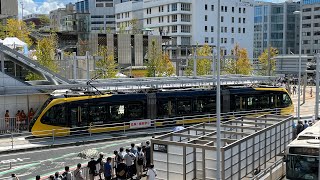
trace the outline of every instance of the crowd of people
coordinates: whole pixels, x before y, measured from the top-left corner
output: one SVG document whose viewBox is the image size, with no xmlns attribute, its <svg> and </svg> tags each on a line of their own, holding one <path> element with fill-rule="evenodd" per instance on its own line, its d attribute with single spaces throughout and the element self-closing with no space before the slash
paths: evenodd
<svg viewBox="0 0 320 180">
<path fill-rule="evenodd" d="M 147 180 L 155 180 L 157 173 L 155 169 L 153 164 L 151 164 L 150 147 L 150 142 L 148 141 L 140 146 L 136 146 L 133 142 L 130 148 L 124 149 L 122 146 L 119 151 L 115 150 L 114 153 L 114 157 L 110 157 L 105 158 L 104 153 L 99 153 L 98 159 L 91 158 L 87 165 L 89 176 L 89 180 L 93 180 L 97 179 L 102 180 L 113 180 L 111 179 L 119 180 L 136 179 L 138 180 L 145 176 Z M 76 169 L 72 172 L 69 166 L 66 166 L 64 172 L 61 174 L 57 172 L 49 177 L 49 180 L 85 180 L 83 169 L 81 164 L 79 162 Z M 40 175 L 36 176 L 36 180 L 41 180 Z M 112 158 L 114 162 L 112 164 Z"/>
<path fill-rule="evenodd" d="M 34 108 L 30 108 L 30 109 L 27 115 L 24 111 L 25 110 L 17 110 L 15 116 L 10 115 L 10 114 L 9 110 L 6 110 L 5 115 L 5 121 L 7 130 L 17 129 L 18 130 L 27 130 L 28 125 L 30 121 L 33 117 L 35 113 L 36 112 L 32 109 Z"/>
</svg>

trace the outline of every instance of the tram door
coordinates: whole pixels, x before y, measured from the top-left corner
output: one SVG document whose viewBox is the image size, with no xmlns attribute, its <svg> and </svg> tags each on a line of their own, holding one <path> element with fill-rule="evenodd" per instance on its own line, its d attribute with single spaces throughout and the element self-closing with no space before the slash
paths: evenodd
<svg viewBox="0 0 320 180">
<path fill-rule="evenodd" d="M 87 120 L 88 116 L 87 111 L 88 113 L 88 109 L 87 107 L 83 107 L 79 106 L 77 107 L 72 107 L 71 110 L 71 126 L 72 128 L 76 128 L 88 126 L 88 122 Z"/>
</svg>

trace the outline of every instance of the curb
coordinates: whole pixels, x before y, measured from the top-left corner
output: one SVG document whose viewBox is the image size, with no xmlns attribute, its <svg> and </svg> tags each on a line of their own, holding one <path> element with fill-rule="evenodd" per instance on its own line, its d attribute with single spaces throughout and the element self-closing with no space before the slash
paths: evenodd
<svg viewBox="0 0 320 180">
<path fill-rule="evenodd" d="M 85 141 L 80 141 L 67 143 L 48 145 L 36 147 L 24 148 L 20 149 L 16 149 L 0 151 L 0 155 L 4 155 L 15 153 L 30 151 L 40 150 L 58 148 L 63 147 L 78 146 L 88 144 L 97 143 L 105 141 L 114 141 L 124 139 L 129 137 L 131 138 L 146 137 L 144 136 L 159 135 L 165 134 L 171 131 L 161 131 L 163 132 L 159 132 L 140 134 L 135 134 L 137 135 L 132 134 L 115 137 L 91 140 Z"/>
</svg>

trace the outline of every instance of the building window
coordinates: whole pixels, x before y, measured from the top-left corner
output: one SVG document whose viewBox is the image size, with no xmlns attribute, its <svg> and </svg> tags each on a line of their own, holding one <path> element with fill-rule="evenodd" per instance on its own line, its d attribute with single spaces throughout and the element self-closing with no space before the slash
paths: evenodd
<svg viewBox="0 0 320 180">
<path fill-rule="evenodd" d="M 181 11 L 190 11 L 190 4 L 182 3 L 181 4 Z"/>
<path fill-rule="evenodd" d="M 191 30 L 190 26 L 186 25 L 181 25 L 181 32 L 184 33 L 190 33 L 191 31 Z"/>
<path fill-rule="evenodd" d="M 160 17 L 159 18 L 159 23 L 163 23 L 163 16 L 162 16 Z"/>
<path fill-rule="evenodd" d="M 227 27 L 224 27 L 224 32 L 227 33 Z"/>
<path fill-rule="evenodd" d="M 241 28 L 238 28 L 238 33 L 241 33 Z"/>
<path fill-rule="evenodd" d="M 167 16 L 167 22 L 170 23 L 170 16 Z"/>
<path fill-rule="evenodd" d="M 164 12 L 164 6 L 159 6 L 159 12 Z"/>
<path fill-rule="evenodd" d="M 225 32 L 224 31 L 224 28 L 222 26 L 221 28 L 221 33 Z"/>
<path fill-rule="evenodd" d="M 206 3 L 205 5 L 205 10 L 209 9 L 208 8 L 208 5 Z"/>
<path fill-rule="evenodd" d="M 205 37 L 205 43 L 209 43 L 209 38 L 207 37 Z"/>
<path fill-rule="evenodd" d="M 177 22 L 177 15 L 172 15 L 172 22 Z"/>
<path fill-rule="evenodd" d="M 211 11 L 214 11 L 214 5 L 211 5 Z"/>
<path fill-rule="evenodd" d="M 207 15 L 205 15 L 205 21 L 207 21 Z"/>
<path fill-rule="evenodd" d="M 205 26 L 205 32 L 207 32 L 207 26 Z"/>
<path fill-rule="evenodd" d="M 246 13 L 246 8 L 243 8 L 243 13 Z"/>
<path fill-rule="evenodd" d="M 232 27 L 231 32 L 234 33 L 234 27 Z"/>
<path fill-rule="evenodd" d="M 234 14 L 234 7 L 232 7 L 232 11 Z"/>
<path fill-rule="evenodd" d="M 190 15 L 186 14 L 181 14 L 181 21 L 184 22 L 191 22 L 191 19 Z"/>
<path fill-rule="evenodd" d="M 181 45 L 190 45 L 191 44 L 190 41 L 191 43 L 190 37 L 181 37 Z"/>
<path fill-rule="evenodd" d="M 224 18 L 225 17 L 221 16 L 221 22 L 224 22 Z"/>
<path fill-rule="evenodd" d="M 232 23 L 234 23 L 234 17 L 232 17 Z"/>
<path fill-rule="evenodd" d="M 224 38 L 223 39 L 222 37 L 220 41 L 222 45 L 224 41 Z"/>
<path fill-rule="evenodd" d="M 211 37 L 211 43 L 214 43 L 214 39 L 215 38 Z"/>
<path fill-rule="evenodd" d="M 238 23 L 241 23 L 241 18 L 239 18 L 238 21 Z"/>
<path fill-rule="evenodd" d="M 224 6 L 221 6 L 221 12 L 224 12 Z"/>
<path fill-rule="evenodd" d="M 225 12 L 227 12 L 227 6 L 225 6 Z"/>
<path fill-rule="evenodd" d="M 177 11 L 177 3 L 175 3 L 171 5 L 171 10 L 173 11 Z"/>
<path fill-rule="evenodd" d="M 231 38 L 231 43 L 234 44 L 234 38 Z"/>
<path fill-rule="evenodd" d="M 113 7 L 113 3 L 105 3 L 105 7 Z"/>
<path fill-rule="evenodd" d="M 214 32 L 214 26 L 211 26 L 211 32 Z"/>
<path fill-rule="evenodd" d="M 172 33 L 177 33 L 177 26 L 172 26 Z"/>
<path fill-rule="evenodd" d="M 241 13 L 241 8 L 239 8 L 239 13 Z"/>
<path fill-rule="evenodd" d="M 96 3 L 96 7 L 104 7 L 104 3 Z"/>
<path fill-rule="evenodd" d="M 170 5 L 168 3 L 167 8 L 167 12 L 170 12 Z"/>
<path fill-rule="evenodd" d="M 244 27 L 243 29 L 243 33 L 247 32 L 246 31 Z"/>
<path fill-rule="evenodd" d="M 246 19 L 244 17 L 243 19 L 243 23 L 245 23 Z"/>
<path fill-rule="evenodd" d="M 224 42 L 226 45 L 227 41 L 227 38 L 224 38 Z"/>
</svg>

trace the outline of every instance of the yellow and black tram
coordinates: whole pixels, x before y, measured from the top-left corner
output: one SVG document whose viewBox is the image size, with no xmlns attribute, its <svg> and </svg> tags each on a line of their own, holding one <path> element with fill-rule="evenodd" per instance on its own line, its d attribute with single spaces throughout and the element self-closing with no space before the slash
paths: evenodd
<svg viewBox="0 0 320 180">
<path fill-rule="evenodd" d="M 30 130 L 34 136 L 50 136 L 54 130 L 55 135 L 64 136 L 70 134 L 70 128 L 81 127 L 93 133 L 111 131 L 123 130 L 123 126 L 103 126 L 103 128 L 91 128 L 90 125 L 98 125 L 128 122 L 141 119 L 160 119 L 164 118 L 210 114 L 214 114 L 216 109 L 216 90 L 207 90 L 195 89 L 193 90 L 174 90 L 143 93 L 129 93 L 117 94 L 95 95 L 89 95 L 73 97 L 64 96 L 51 96 L 36 113 L 30 124 Z M 249 87 L 228 87 L 221 90 L 221 112 L 232 112 L 258 110 L 266 109 L 281 108 L 281 114 L 292 114 L 294 109 L 292 101 L 288 93 L 284 88 L 272 87 L 253 88 Z"/>
</svg>

